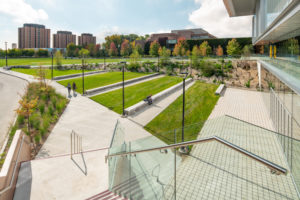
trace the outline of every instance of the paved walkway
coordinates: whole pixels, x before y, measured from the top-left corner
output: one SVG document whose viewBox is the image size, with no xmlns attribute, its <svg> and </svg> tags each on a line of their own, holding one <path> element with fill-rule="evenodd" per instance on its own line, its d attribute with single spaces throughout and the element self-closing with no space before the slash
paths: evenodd
<svg viewBox="0 0 300 200">
<path fill-rule="evenodd" d="M 180 199 L 298 199 L 297 193 L 290 172 L 286 175 L 280 175 L 272 174 L 267 167 L 217 142 L 210 142 L 197 145 L 195 145 L 189 156 L 182 162 L 177 171 L 177 198 Z M 249 124 L 249 122 L 273 130 L 273 127 L 263 100 L 262 93 L 258 92 L 228 88 L 223 96 L 219 100 L 216 106 L 201 131 L 198 138 L 202 138 L 216 135 L 257 155 L 281 166 L 289 170 L 286 160 L 276 136 L 274 133 L 263 128 Z M 223 116 L 227 114 L 235 117 L 239 119 Z M 167 193 L 170 197 L 173 191 L 168 191 Z M 174 184 L 173 180 L 170 184 Z M 240 121 L 245 120 L 246 122 Z"/>
<path fill-rule="evenodd" d="M 172 103 L 181 95 L 182 95 L 182 90 L 179 90 L 165 98 L 160 101 L 156 103 L 154 103 L 145 110 L 129 117 L 129 119 L 133 120 L 134 121 L 143 126 L 145 126 L 146 125 L 158 115 Z M 196 82 L 192 82 L 186 86 L 186 90 L 194 84 Z"/>
<path fill-rule="evenodd" d="M 0 100 L 1 98 L 0 107 L 0 149 L 2 147 L 9 130 L 9 128 L 13 123 L 15 119 L 16 114 L 15 110 L 19 107 L 18 101 L 20 100 L 20 96 L 21 94 L 21 97 L 25 90 L 27 83 L 27 82 L 21 79 L 8 75 L 1 73 L 0 74 Z"/>
</svg>

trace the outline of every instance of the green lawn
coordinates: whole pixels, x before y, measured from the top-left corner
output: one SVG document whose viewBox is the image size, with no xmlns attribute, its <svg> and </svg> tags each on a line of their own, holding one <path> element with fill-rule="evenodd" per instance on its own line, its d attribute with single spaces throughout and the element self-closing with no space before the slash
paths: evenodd
<svg viewBox="0 0 300 200">
<path fill-rule="evenodd" d="M 49 57 L 50 58 L 8 58 L 8 66 L 17 65 L 30 65 L 34 66 L 45 65 L 51 65 L 52 61 L 53 60 Z M 62 59 L 62 64 L 81 64 L 83 60 L 79 59 Z M 86 62 L 89 63 L 100 63 L 98 64 L 104 63 L 104 60 L 103 58 L 99 59 L 86 59 Z M 112 62 L 118 62 L 123 61 L 126 59 L 120 58 L 113 59 L 111 58 L 104 59 L 107 63 Z M 6 66 L 5 59 L 2 59 L 4 58 L 0 59 L 0 67 Z M 151 60 L 152 59 L 146 58 L 143 59 L 147 60 Z M 55 64 L 55 58 L 54 60 L 54 66 Z"/>
<path fill-rule="evenodd" d="M 145 82 L 128 87 L 125 88 L 125 108 L 129 107 L 141 101 L 151 94 L 153 95 L 162 91 L 182 81 L 182 78 L 176 77 L 166 76 L 164 77 L 155 79 Z M 116 112 L 121 114 L 122 112 L 122 89 L 118 89 L 111 92 L 106 93 L 92 97 L 93 100 L 103 105 Z"/>
<path fill-rule="evenodd" d="M 108 85 L 122 81 L 122 72 L 109 72 L 107 73 L 99 74 L 85 77 L 85 90 L 86 90 L 103 86 Z M 82 93 L 82 77 L 77 78 L 59 81 L 57 82 L 65 86 L 70 82 L 71 84 L 74 82 L 76 83 L 78 92 Z M 150 74 L 148 73 L 147 73 L 127 72 L 125 72 L 125 80 L 131 79 L 143 76 Z"/>
<path fill-rule="evenodd" d="M 79 70 L 58 70 L 54 69 L 53 71 L 53 75 L 54 77 L 58 76 L 62 76 L 65 75 L 81 73 L 83 71 Z M 10 70 L 14 71 L 19 72 L 26 74 L 33 75 L 33 76 L 37 76 L 38 72 L 39 69 L 28 69 L 14 68 Z M 47 79 L 51 79 L 51 69 L 45 69 L 46 71 L 46 77 Z M 85 70 L 87 72 L 94 71 L 96 70 Z"/>
<path fill-rule="evenodd" d="M 214 94 L 218 86 L 216 85 L 200 82 L 198 81 L 186 91 L 185 123 L 185 136 L 184 140 L 187 141 L 196 139 L 198 134 L 214 107 L 219 97 Z M 168 144 L 174 143 L 174 129 L 177 128 L 177 142 L 181 142 L 181 138 L 182 116 L 182 95 L 177 99 L 155 118 L 144 127 L 147 130 L 160 139 Z"/>
</svg>

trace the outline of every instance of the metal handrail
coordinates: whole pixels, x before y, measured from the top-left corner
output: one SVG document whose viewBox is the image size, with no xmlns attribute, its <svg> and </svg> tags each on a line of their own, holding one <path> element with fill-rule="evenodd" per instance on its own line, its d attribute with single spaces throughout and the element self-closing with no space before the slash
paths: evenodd
<svg viewBox="0 0 300 200">
<path fill-rule="evenodd" d="M 13 174 L 11 178 L 9 186 L 8 186 L 0 191 L 0 196 L 1 196 L 6 192 L 12 188 L 12 184 L 15 177 L 17 166 L 18 168 L 18 162 L 20 153 L 24 142 L 25 136 L 24 134 L 22 137 L 22 140 L 18 150 L 18 152 L 16 160 L 15 161 L 14 160 L 15 164 L 13 171 Z"/>
<path fill-rule="evenodd" d="M 221 138 L 216 136 L 212 136 L 212 137 L 203 138 L 201 139 L 184 142 L 158 147 L 157 147 L 129 152 L 123 152 L 107 155 L 105 158 L 106 163 L 107 161 L 110 157 L 119 156 L 124 156 L 141 153 L 155 151 L 164 149 L 177 148 L 196 144 L 206 142 L 216 141 L 221 143 L 232 149 L 237 151 L 261 163 L 271 169 L 271 173 L 282 174 L 287 174 L 287 169 L 284 168 L 274 163 L 263 158 L 244 149 Z"/>
</svg>

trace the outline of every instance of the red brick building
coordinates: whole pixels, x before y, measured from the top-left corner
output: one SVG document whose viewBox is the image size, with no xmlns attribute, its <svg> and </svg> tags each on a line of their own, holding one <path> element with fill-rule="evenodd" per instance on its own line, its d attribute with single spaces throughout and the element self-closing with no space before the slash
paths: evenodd
<svg viewBox="0 0 300 200">
<path fill-rule="evenodd" d="M 57 31 L 57 33 L 55 34 L 53 34 L 53 48 L 67 48 L 67 45 L 70 43 L 76 44 L 76 35 L 73 35 L 72 32 L 68 31 Z"/>
<path fill-rule="evenodd" d="M 18 44 L 20 49 L 29 48 L 50 48 L 50 29 L 46 29 L 44 25 L 34 24 L 24 24 L 22 28 L 21 26 L 18 30 Z"/>
<path fill-rule="evenodd" d="M 91 34 L 87 33 L 82 33 L 81 36 L 78 36 L 78 45 L 85 46 L 89 44 L 96 44 L 96 37 Z"/>
</svg>

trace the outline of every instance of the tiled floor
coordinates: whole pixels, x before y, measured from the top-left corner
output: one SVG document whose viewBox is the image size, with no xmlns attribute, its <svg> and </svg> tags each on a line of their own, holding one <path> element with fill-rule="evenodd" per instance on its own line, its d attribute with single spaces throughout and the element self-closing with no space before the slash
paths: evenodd
<svg viewBox="0 0 300 200">
<path fill-rule="evenodd" d="M 177 193 L 177 199 L 298 199 L 297 193 L 290 172 L 286 175 L 276 175 L 271 173 L 269 168 L 244 155 L 237 152 L 220 143 L 212 142 L 195 145 L 189 156 L 184 160 L 177 170 L 177 183 L 176 187 Z M 216 135 L 257 155 L 281 166 L 289 170 L 276 135 L 272 132 L 257 126 L 261 126 L 269 129 L 273 129 L 272 124 L 260 92 L 232 89 L 229 88 L 221 98 L 200 133 L 199 138 Z M 172 191 L 167 191 L 167 196 L 171 195 Z M 239 119 L 237 119 L 223 115 L 230 115 Z M 248 122 L 259 125 L 255 126 L 247 123 Z M 243 122 L 238 118 L 247 121 Z M 175 184 L 172 180 L 171 184 Z"/>
</svg>

